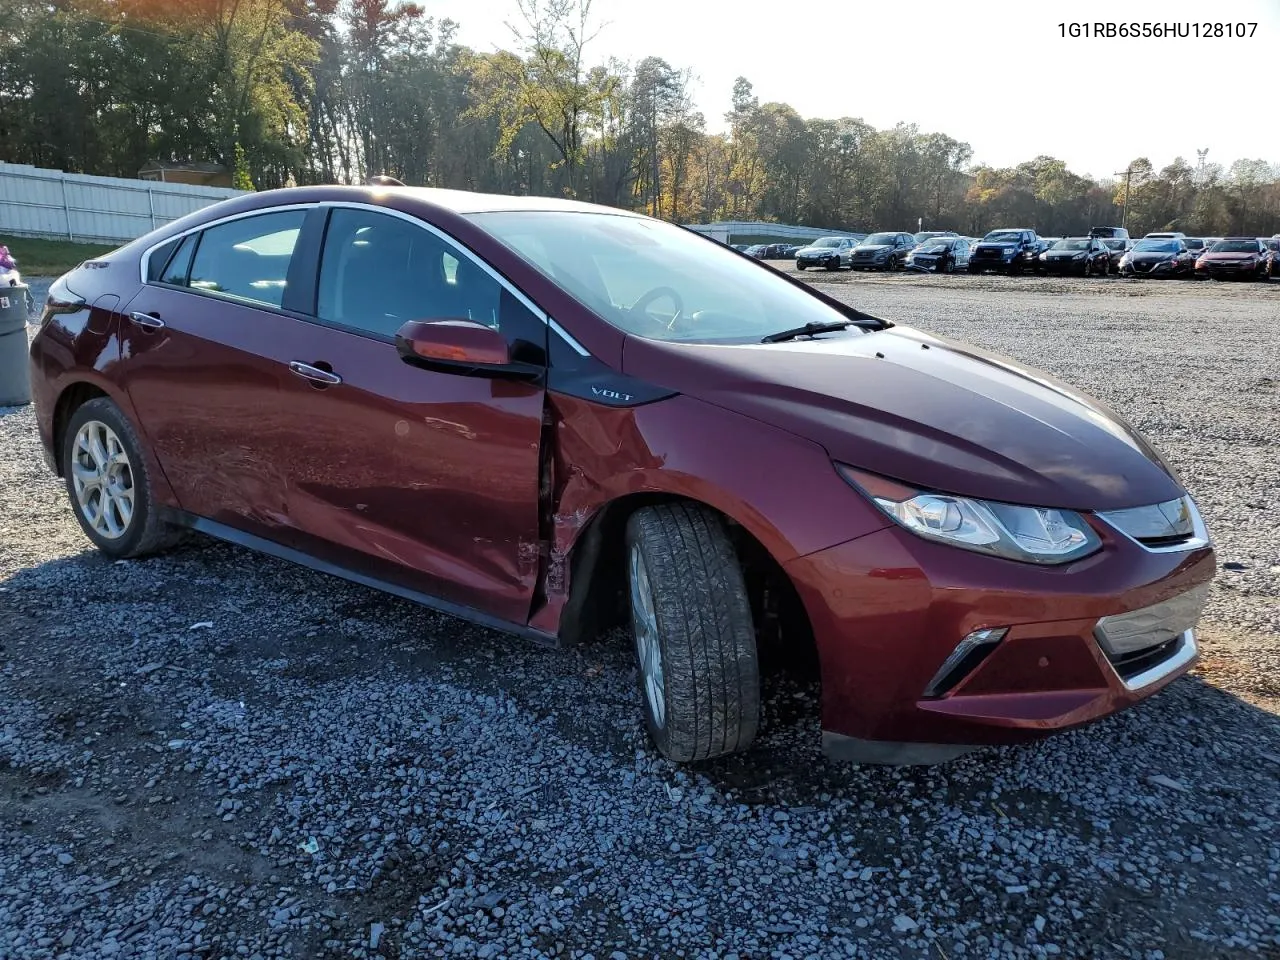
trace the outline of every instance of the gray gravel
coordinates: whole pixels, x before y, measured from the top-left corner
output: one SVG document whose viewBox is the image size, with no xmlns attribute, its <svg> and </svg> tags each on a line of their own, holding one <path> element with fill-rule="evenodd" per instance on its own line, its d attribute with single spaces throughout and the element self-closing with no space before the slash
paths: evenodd
<svg viewBox="0 0 1280 960">
<path fill-rule="evenodd" d="M 1280 287 L 1104 284 L 838 277 L 824 285 L 868 310 L 981 344 L 1046 368 L 1112 403 L 1172 457 L 1204 508 L 1225 561 L 1207 618 L 1205 668 L 1132 711 L 1033 747 L 990 750 L 932 769 L 827 765 L 818 753 L 816 689 L 782 677 L 769 682 L 765 733 L 750 755 L 682 770 L 658 758 L 645 737 L 628 645 L 617 636 L 577 649 L 552 652 L 242 550 L 199 539 L 160 559 L 112 564 L 86 549 L 59 484 L 42 468 L 31 409 L 0 409 L 0 957 L 640 957 L 1274 957 L 1280 949 L 1280 605 L 1280 564 L 1272 499 L 1280 489 L 1280 352 L 1274 349 Z"/>
</svg>

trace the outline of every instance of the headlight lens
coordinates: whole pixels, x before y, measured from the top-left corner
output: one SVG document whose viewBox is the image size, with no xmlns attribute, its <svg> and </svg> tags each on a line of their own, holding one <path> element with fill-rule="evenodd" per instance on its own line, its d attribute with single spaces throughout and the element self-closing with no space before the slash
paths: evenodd
<svg viewBox="0 0 1280 960">
<path fill-rule="evenodd" d="M 1041 564 L 1063 564 L 1087 556 L 1101 547 L 1101 540 L 1083 517 L 1073 511 L 1007 504 L 917 490 L 843 465 L 837 465 L 843 476 L 897 523 L 921 537 L 1012 560 Z"/>
</svg>

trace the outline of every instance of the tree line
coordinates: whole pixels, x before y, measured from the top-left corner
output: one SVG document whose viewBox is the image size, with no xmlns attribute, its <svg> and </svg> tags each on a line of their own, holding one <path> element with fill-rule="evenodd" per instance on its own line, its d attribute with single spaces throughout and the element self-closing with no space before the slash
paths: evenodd
<svg viewBox="0 0 1280 960">
<path fill-rule="evenodd" d="M 805 118 L 785 103 L 760 102 L 746 77 L 734 83 L 724 132 L 710 132 L 691 98 L 692 74 L 654 55 L 632 64 L 595 56 L 600 29 L 589 0 L 523 0 L 508 50 L 479 52 L 456 42 L 457 23 L 427 16 L 421 5 L 393 0 L 0 0 L 0 159 L 91 174 L 134 177 L 147 160 L 218 162 L 233 170 L 237 186 L 262 188 L 392 175 L 407 183 L 507 193 L 570 196 L 684 222 L 758 219 L 850 230 L 929 228 L 980 234 L 993 226 L 1026 225 L 1049 235 L 1076 234 L 1095 224 L 1117 224 L 1125 213 L 1131 233 L 1173 228 L 1192 234 L 1269 234 L 1280 229 L 1280 167 L 1263 160 L 1190 164 L 1181 157 L 1159 171 L 1142 157 L 1130 163 L 1130 178 L 1097 181 L 1071 172 L 1061 160 L 1043 155 L 1009 168 L 973 167 L 970 144 L 908 124 L 877 130 L 859 118 Z"/>
</svg>

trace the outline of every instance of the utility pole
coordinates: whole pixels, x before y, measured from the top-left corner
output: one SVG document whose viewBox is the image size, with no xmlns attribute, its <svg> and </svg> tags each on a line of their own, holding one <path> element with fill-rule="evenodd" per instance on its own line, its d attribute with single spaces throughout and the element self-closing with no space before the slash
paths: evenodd
<svg viewBox="0 0 1280 960">
<path fill-rule="evenodd" d="M 1118 176 L 1125 175 L 1125 191 L 1122 212 L 1122 217 L 1121 228 L 1127 228 L 1127 210 L 1129 202 L 1131 179 L 1134 171 L 1131 164 L 1125 171 L 1117 171 L 1114 175 Z"/>
<path fill-rule="evenodd" d="M 1197 153 L 1198 159 L 1196 181 L 1198 186 L 1203 185 L 1205 179 L 1206 157 L 1209 151 L 1208 147 L 1203 149 L 1197 149 Z"/>
</svg>

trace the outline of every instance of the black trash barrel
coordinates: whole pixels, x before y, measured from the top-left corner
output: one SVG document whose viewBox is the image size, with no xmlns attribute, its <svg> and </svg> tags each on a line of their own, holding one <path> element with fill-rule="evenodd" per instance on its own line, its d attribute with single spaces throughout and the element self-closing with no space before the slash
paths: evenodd
<svg viewBox="0 0 1280 960">
<path fill-rule="evenodd" d="M 28 289 L 26 285 L 0 286 L 0 406 L 24 405 L 31 401 L 27 328 L 28 316 Z"/>
</svg>

